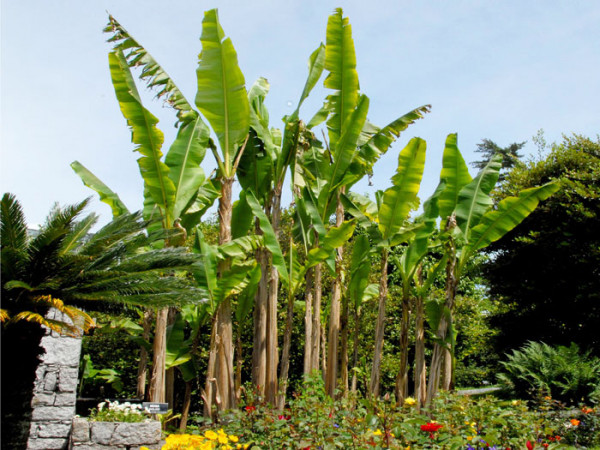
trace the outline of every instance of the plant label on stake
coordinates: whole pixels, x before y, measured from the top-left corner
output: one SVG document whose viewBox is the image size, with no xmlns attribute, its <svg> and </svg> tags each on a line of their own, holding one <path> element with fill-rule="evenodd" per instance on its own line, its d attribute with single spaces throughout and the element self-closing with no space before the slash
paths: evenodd
<svg viewBox="0 0 600 450">
<path fill-rule="evenodd" d="M 168 412 L 168 403 L 145 402 L 144 403 L 143 401 L 143 406 L 146 411 L 151 414 L 167 414 Z"/>
</svg>

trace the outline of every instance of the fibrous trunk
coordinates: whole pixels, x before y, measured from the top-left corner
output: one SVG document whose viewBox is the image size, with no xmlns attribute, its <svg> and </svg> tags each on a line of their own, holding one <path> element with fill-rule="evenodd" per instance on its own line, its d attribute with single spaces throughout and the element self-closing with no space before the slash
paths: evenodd
<svg viewBox="0 0 600 450">
<path fill-rule="evenodd" d="M 293 328 L 294 298 L 291 294 L 288 298 L 286 318 L 286 323 L 283 346 L 282 353 L 280 378 L 281 388 L 281 392 L 278 398 L 278 403 L 277 405 L 280 410 L 283 410 L 285 403 L 286 393 L 288 378 L 290 354 L 292 332 Z"/>
<path fill-rule="evenodd" d="M 358 362 L 358 349 L 361 319 L 361 315 L 360 308 L 355 308 L 354 313 L 355 320 L 354 339 L 353 358 L 352 363 L 352 367 L 356 369 Z M 353 370 L 351 385 L 351 391 L 356 393 L 357 387 L 357 374 L 356 370 Z"/>
<path fill-rule="evenodd" d="M 326 392 L 330 397 L 334 396 L 336 387 L 338 367 L 338 345 L 340 326 L 340 316 L 342 289 L 342 269 L 343 247 L 336 248 L 336 256 L 335 263 L 336 275 L 332 289 L 328 339 L 327 366 L 325 381 Z M 344 209 L 340 200 L 340 192 L 338 195 L 336 213 L 336 226 L 338 227 L 342 224 L 344 215 Z"/>
<path fill-rule="evenodd" d="M 314 267 L 308 270 L 306 276 L 305 299 L 305 340 L 303 372 L 306 375 L 310 374 L 313 369 L 311 365 L 312 359 L 312 336 L 313 314 L 313 309 L 314 289 L 313 285 L 314 271 Z"/>
<path fill-rule="evenodd" d="M 376 326 L 375 344 L 369 391 L 371 396 L 376 397 L 379 395 L 380 373 L 381 360 L 383 348 L 385 320 L 385 312 L 387 297 L 387 276 L 388 254 L 388 250 L 384 248 L 382 252 L 381 269 L 379 287 L 379 295 L 378 316 Z"/>
<path fill-rule="evenodd" d="M 342 395 L 346 398 L 349 388 L 349 380 L 348 365 L 349 361 L 348 352 L 349 325 L 348 320 L 348 301 L 345 295 L 342 302 L 341 325 L 341 338 L 340 361 L 340 367 L 341 385 Z"/>
<path fill-rule="evenodd" d="M 137 383 L 136 394 L 137 398 L 141 400 L 145 399 L 146 393 L 146 385 L 148 362 L 148 352 L 145 346 L 140 346 L 140 357 L 138 365 Z M 144 341 L 149 341 L 154 315 L 151 309 L 148 308 L 144 310 L 143 321 L 143 332 L 142 337 Z"/>
<path fill-rule="evenodd" d="M 426 397 L 426 373 L 424 331 L 424 305 L 422 297 L 417 297 L 416 302 L 416 311 L 415 364 L 415 374 L 414 378 L 415 386 L 415 393 L 418 409 L 425 405 Z"/>
<path fill-rule="evenodd" d="M 256 257 L 261 269 L 261 277 L 255 297 L 254 310 L 254 333 L 252 363 L 252 378 L 254 386 L 258 394 L 262 397 L 265 391 L 266 371 L 266 358 L 267 312 L 268 282 L 269 273 L 268 270 L 268 252 L 263 248 L 256 250 Z"/>
<path fill-rule="evenodd" d="M 211 404 L 215 403 L 220 411 L 233 408 L 235 404 L 234 379 L 233 356 L 233 340 L 231 306 L 230 299 L 226 298 L 218 306 L 214 323 L 213 337 L 211 341 L 211 351 L 215 351 L 215 362 L 212 373 L 208 371 L 206 390 L 207 395 L 211 389 L 209 385 L 213 379 L 216 385 L 216 392 L 212 392 Z M 219 246 L 231 241 L 232 190 L 233 178 L 222 178 L 221 183 L 221 196 L 219 200 Z M 218 277 L 222 279 L 230 264 L 229 260 L 219 261 L 218 270 Z"/>
<path fill-rule="evenodd" d="M 156 322 L 155 335 L 153 345 L 153 354 L 152 373 L 149 391 L 149 397 L 151 402 L 165 403 L 165 368 L 166 346 L 166 338 L 168 315 L 169 308 L 160 308 L 156 315 Z"/>
<path fill-rule="evenodd" d="M 427 404 L 431 403 L 437 392 L 440 382 L 440 378 L 443 368 L 446 353 L 450 353 L 448 349 L 448 330 L 455 299 L 457 285 L 458 281 L 455 272 L 456 265 L 455 250 L 453 246 L 449 250 L 450 256 L 446 268 L 446 281 L 445 308 L 450 314 L 450 318 L 443 314 L 440 320 L 436 334 L 438 341 L 434 346 L 427 390 Z M 450 371 L 452 370 L 452 363 L 450 358 L 446 358 L 449 361 Z"/>
<path fill-rule="evenodd" d="M 314 298 L 313 317 L 311 345 L 312 345 L 311 352 L 311 361 L 310 372 L 317 370 L 319 370 L 321 358 L 321 339 L 322 333 L 321 314 L 322 292 L 322 265 L 320 263 L 314 267 Z"/>
<path fill-rule="evenodd" d="M 271 262 L 270 268 L 269 287 L 268 291 L 267 308 L 266 363 L 265 400 L 275 406 L 277 400 L 278 386 L 277 372 L 278 366 L 278 347 L 277 324 L 279 273 Z M 281 192 L 281 186 L 277 187 L 272 198 L 271 217 L 271 223 L 275 236 L 279 237 L 280 218 L 281 212 L 280 208 Z"/>
<path fill-rule="evenodd" d="M 401 355 L 399 371 L 396 378 L 395 394 L 398 402 L 402 405 L 407 395 L 408 385 L 408 338 L 409 328 L 410 304 L 408 296 L 404 295 L 402 301 L 402 314 L 401 323 L 400 346 Z"/>
</svg>

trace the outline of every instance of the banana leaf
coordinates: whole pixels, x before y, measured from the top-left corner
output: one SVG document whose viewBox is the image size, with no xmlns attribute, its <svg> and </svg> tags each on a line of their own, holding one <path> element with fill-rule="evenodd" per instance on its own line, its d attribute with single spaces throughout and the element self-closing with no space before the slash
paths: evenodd
<svg viewBox="0 0 600 450">
<path fill-rule="evenodd" d="M 159 120 L 147 110 L 143 106 L 129 68 L 121 49 L 116 49 L 109 54 L 110 73 L 117 98 L 122 112 L 132 131 L 132 142 L 137 145 L 135 150 L 142 155 L 138 160 L 139 167 L 145 184 L 145 192 L 151 195 L 153 201 L 162 211 L 168 226 L 172 225 L 172 217 L 167 215 L 173 208 L 175 200 L 175 185 L 169 177 L 169 167 L 161 161 L 162 155 L 161 149 L 164 139 L 164 135 L 156 126 Z"/>
<path fill-rule="evenodd" d="M 335 147 L 343 132 L 346 121 L 353 113 L 358 103 L 359 95 L 358 96 L 359 87 L 358 74 L 356 70 L 356 58 L 351 26 L 348 19 L 343 17 L 342 8 L 337 8 L 334 13 L 329 17 L 326 30 L 326 41 L 325 68 L 329 73 L 324 82 L 325 87 L 337 91 L 328 97 L 332 107 L 332 113 L 327 122 L 331 148 Z"/>
<path fill-rule="evenodd" d="M 222 176 L 232 177 L 233 164 L 237 154 L 237 148 L 247 137 L 249 126 L 249 106 L 244 77 L 238 65 L 237 55 L 230 38 L 226 38 L 223 30 L 219 23 L 216 8 L 205 12 L 203 21 L 201 38 L 202 46 L 202 51 L 199 56 L 199 64 L 197 70 L 197 82 L 198 88 L 195 103 L 206 118 L 216 134 L 220 144 L 223 158 L 220 162 L 221 170 L 225 170 Z"/>
<path fill-rule="evenodd" d="M 142 47 L 112 15 L 109 16 L 109 22 L 105 28 L 104 32 L 113 34 L 107 41 L 115 43 L 115 48 L 123 50 L 125 58 L 129 66 L 141 68 L 140 78 L 145 81 L 147 86 L 151 89 L 155 88 L 158 89 L 157 98 L 164 98 L 165 102 L 176 110 L 179 122 L 186 123 L 194 120 L 200 116 L 192 107 L 167 73 L 157 62 L 144 47 Z"/>
<path fill-rule="evenodd" d="M 498 240 L 524 220 L 527 216 L 533 212 L 540 202 L 546 199 L 556 192 L 559 188 L 559 184 L 555 182 L 551 182 L 539 187 L 522 190 L 517 197 L 508 197 L 504 199 L 498 204 L 497 209 L 487 211 L 480 220 L 478 225 L 472 228 L 469 238 L 468 252 L 471 253 L 484 248 L 494 241 Z"/>
<path fill-rule="evenodd" d="M 455 211 L 457 225 L 467 240 L 469 239 L 469 235 L 471 228 L 477 225 L 482 215 L 494 204 L 489 194 L 496 184 L 502 164 L 502 155 L 496 154 L 471 182 L 462 188 L 459 193 Z"/>
<path fill-rule="evenodd" d="M 425 141 L 419 138 L 413 138 L 399 154 L 397 173 L 392 177 L 392 182 L 393 186 L 389 188 L 384 192 L 379 210 L 379 229 L 383 240 L 387 240 L 399 232 L 410 211 L 414 207 L 417 197 L 424 168 L 426 147 Z"/>
<path fill-rule="evenodd" d="M 456 207 L 461 189 L 472 181 L 466 164 L 457 146 L 457 134 L 448 134 L 443 155 L 442 170 L 440 176 L 441 180 L 445 180 L 446 188 L 439 198 L 439 213 L 442 219 L 442 223 L 439 229 L 444 230 L 447 218 L 453 213 Z"/>
<path fill-rule="evenodd" d="M 78 161 L 75 161 L 70 164 L 72 168 L 81 179 L 85 185 L 99 194 L 100 200 L 110 206 L 113 214 L 113 219 L 121 215 L 129 213 L 127 208 L 116 193 L 107 186 L 91 172 Z"/>
<path fill-rule="evenodd" d="M 205 175 L 201 165 L 206 152 L 210 131 L 203 121 L 198 116 L 195 120 L 181 125 L 177 136 L 165 158 L 165 163 L 169 168 L 169 178 L 173 181 L 175 189 L 173 209 L 170 215 L 173 219 L 180 218 L 190 204 L 191 200 L 197 195 L 198 190 L 205 181 Z"/>
</svg>

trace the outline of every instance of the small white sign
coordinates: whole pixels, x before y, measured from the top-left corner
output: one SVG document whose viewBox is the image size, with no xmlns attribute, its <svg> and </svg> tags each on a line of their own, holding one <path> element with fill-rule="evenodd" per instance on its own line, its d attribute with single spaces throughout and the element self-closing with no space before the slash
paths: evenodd
<svg viewBox="0 0 600 450">
<path fill-rule="evenodd" d="M 168 411 L 168 403 L 143 402 L 143 406 L 146 411 L 152 414 L 166 414 Z"/>
</svg>

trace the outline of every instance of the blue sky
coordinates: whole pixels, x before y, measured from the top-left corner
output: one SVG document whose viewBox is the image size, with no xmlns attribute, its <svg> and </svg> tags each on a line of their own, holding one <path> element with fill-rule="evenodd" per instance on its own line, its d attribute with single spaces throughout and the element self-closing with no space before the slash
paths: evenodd
<svg viewBox="0 0 600 450">
<path fill-rule="evenodd" d="M 502 146 L 527 140 L 526 154 L 537 153 L 531 138 L 542 127 L 548 142 L 559 141 L 563 132 L 596 136 L 600 128 L 600 3 L 589 1 L 350 1 L 334 3 L 329 1 L 147 1 L 1 0 L 1 136 L 0 185 L 2 192 L 14 192 L 22 203 L 29 223 L 40 224 L 55 201 L 68 205 L 93 194 L 72 171 L 69 164 L 78 159 L 121 196 L 131 210 L 142 208 L 142 185 L 129 132 L 119 110 L 110 81 L 107 58 L 110 46 L 102 32 L 109 11 L 162 65 L 192 102 L 196 91 L 195 72 L 203 11 L 218 6 L 221 24 L 234 43 L 248 87 L 259 75 L 267 78 L 272 86 L 267 103 L 273 126 L 281 127 L 280 118 L 294 108 L 305 80 L 308 55 L 324 40 L 327 18 L 336 6 L 342 6 L 353 27 L 361 91 L 371 98 L 369 120 L 381 126 L 422 104 L 432 104 L 432 113 L 408 129 L 375 168 L 372 188 L 364 181 L 355 188 L 361 194 L 386 187 L 395 168 L 397 154 L 413 135 L 428 141 L 427 162 L 420 197 L 427 198 L 438 181 L 445 135 L 457 131 L 459 147 L 468 162 L 477 159 L 476 144 L 486 137 Z M 174 134 L 174 115 L 148 92 L 145 105 L 162 120 L 158 125 L 165 133 L 165 152 Z M 315 89 L 300 113 L 307 120 L 319 107 L 325 94 L 323 88 Z M 104 222 L 110 219 L 110 209 L 94 199 L 92 209 L 100 213 Z M 210 153 L 205 160 L 207 172 L 214 167 Z"/>
</svg>

